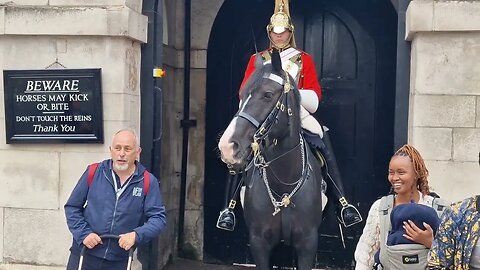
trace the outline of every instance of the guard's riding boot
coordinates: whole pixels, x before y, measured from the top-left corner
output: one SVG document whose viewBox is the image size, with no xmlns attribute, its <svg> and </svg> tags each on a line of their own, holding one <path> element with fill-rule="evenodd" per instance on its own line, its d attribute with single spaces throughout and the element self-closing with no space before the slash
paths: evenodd
<svg viewBox="0 0 480 270">
<path fill-rule="evenodd" d="M 335 157 L 331 147 L 331 144 L 327 132 L 325 132 L 322 140 L 324 143 L 320 149 L 320 153 L 322 156 L 325 165 L 323 169 L 323 173 L 325 177 L 325 181 L 327 182 L 327 195 L 334 198 L 335 207 L 339 221 L 346 227 L 348 227 L 361 222 L 362 218 L 356 207 L 348 203 L 346 199 L 341 177 Z"/>
<path fill-rule="evenodd" d="M 234 199 L 236 195 L 236 191 L 238 190 L 238 185 L 237 183 L 238 175 L 229 175 L 226 187 L 226 191 L 225 208 L 221 211 L 217 220 L 216 226 L 217 228 L 229 231 L 233 231 L 236 223 L 234 209 L 236 204 L 236 200 Z M 229 199 L 228 206 L 227 205 L 227 200 Z M 232 189 L 236 190 L 232 193 Z"/>
</svg>

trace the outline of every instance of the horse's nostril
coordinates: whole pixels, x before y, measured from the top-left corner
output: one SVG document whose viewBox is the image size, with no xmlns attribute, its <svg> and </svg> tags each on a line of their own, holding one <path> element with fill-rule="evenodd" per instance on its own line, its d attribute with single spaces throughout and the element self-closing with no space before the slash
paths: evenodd
<svg viewBox="0 0 480 270">
<path fill-rule="evenodd" d="M 231 142 L 232 148 L 235 152 L 239 147 L 239 146 L 238 142 L 234 141 Z"/>
</svg>

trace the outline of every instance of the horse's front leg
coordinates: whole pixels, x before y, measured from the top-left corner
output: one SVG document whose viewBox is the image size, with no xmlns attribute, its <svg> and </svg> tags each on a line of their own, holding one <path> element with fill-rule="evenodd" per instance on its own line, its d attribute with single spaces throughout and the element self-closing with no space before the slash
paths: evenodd
<svg viewBox="0 0 480 270">
<path fill-rule="evenodd" d="M 298 259 L 298 270 L 311 270 L 313 264 L 317 249 L 318 243 L 318 234 L 316 230 L 311 232 L 309 236 L 301 239 L 295 239 L 293 245 L 297 253 Z"/>
<path fill-rule="evenodd" d="M 269 270 L 271 269 L 269 260 L 271 251 L 273 249 L 273 245 L 271 241 L 266 241 L 268 240 L 263 237 L 261 237 L 256 235 L 250 234 L 249 238 L 250 242 L 251 251 L 254 261 L 256 265 L 256 269 L 263 270 Z"/>
</svg>

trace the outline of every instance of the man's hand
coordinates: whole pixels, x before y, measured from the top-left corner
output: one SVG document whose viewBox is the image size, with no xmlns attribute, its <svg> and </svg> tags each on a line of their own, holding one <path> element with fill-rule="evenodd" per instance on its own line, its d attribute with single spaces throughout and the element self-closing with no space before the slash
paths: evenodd
<svg viewBox="0 0 480 270">
<path fill-rule="evenodd" d="M 134 231 L 129 233 L 119 235 L 120 237 L 119 242 L 119 246 L 127 251 L 134 246 L 136 238 L 136 234 Z"/>
<path fill-rule="evenodd" d="M 83 241 L 83 244 L 89 249 L 93 249 L 96 245 L 100 244 L 104 244 L 103 243 L 101 239 L 98 235 L 94 233 L 90 233 Z"/>
<path fill-rule="evenodd" d="M 423 224 L 426 229 L 427 230 L 423 230 L 419 228 L 415 225 L 415 223 L 410 220 L 407 221 L 409 222 L 403 222 L 404 224 L 404 228 L 406 232 L 403 236 L 410 240 L 423 245 L 428 248 L 430 248 L 432 244 L 434 236 L 433 234 L 433 230 L 430 225 L 424 222 Z"/>
</svg>

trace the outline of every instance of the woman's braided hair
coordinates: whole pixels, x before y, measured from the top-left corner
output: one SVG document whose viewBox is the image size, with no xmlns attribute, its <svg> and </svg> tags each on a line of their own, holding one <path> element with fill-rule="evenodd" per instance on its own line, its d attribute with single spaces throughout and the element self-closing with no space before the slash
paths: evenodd
<svg viewBox="0 0 480 270">
<path fill-rule="evenodd" d="M 429 172 L 425 164 L 424 160 L 418 150 L 409 144 L 405 144 L 395 152 L 394 156 L 408 156 L 410 159 L 417 177 L 417 188 L 422 194 L 426 195 L 430 193 L 430 188 L 428 184 L 428 178 Z"/>
</svg>

